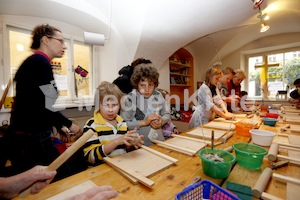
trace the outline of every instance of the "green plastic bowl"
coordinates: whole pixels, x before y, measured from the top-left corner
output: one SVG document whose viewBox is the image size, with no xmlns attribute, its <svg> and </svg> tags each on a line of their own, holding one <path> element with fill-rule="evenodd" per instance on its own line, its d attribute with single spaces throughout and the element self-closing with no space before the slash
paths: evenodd
<svg viewBox="0 0 300 200">
<path fill-rule="evenodd" d="M 213 153 L 218 155 L 225 160 L 223 161 L 225 162 L 218 162 L 207 159 L 203 157 L 203 154 L 208 154 L 212 153 L 212 152 L 211 148 L 204 148 L 198 152 L 198 156 L 201 158 L 202 162 L 202 168 L 204 173 L 209 176 L 215 178 L 220 178 L 220 179 L 228 177 L 229 174 L 233 163 L 235 162 L 235 160 L 234 156 L 230 153 L 226 151 L 222 150 L 216 149 L 213 150 Z"/>
<path fill-rule="evenodd" d="M 263 158 L 267 153 L 267 150 L 257 145 L 246 143 L 236 143 L 232 145 L 232 146 L 235 151 L 237 163 L 247 168 L 254 169 L 258 169 L 261 167 Z"/>
</svg>

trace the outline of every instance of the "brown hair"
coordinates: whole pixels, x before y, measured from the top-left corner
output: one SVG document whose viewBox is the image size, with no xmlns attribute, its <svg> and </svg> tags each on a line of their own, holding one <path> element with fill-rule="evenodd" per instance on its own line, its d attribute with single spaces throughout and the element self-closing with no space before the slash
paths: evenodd
<svg viewBox="0 0 300 200">
<path fill-rule="evenodd" d="M 211 78 L 216 75 L 221 75 L 222 73 L 223 72 L 219 69 L 215 67 L 212 67 L 206 71 L 205 78 L 205 83 L 209 88 L 211 85 Z"/>
<path fill-rule="evenodd" d="M 32 34 L 32 40 L 33 40 L 31 45 L 31 49 L 37 50 L 36 49 L 40 48 L 41 42 L 42 37 L 44 36 L 49 37 L 53 37 L 51 36 L 55 35 L 55 32 L 61 32 L 60 30 L 47 24 L 46 25 L 42 25 L 36 26 L 33 30 L 31 34 Z"/>
<path fill-rule="evenodd" d="M 118 101 L 120 104 L 121 99 L 124 95 L 124 94 L 118 87 L 118 86 L 112 83 L 105 81 L 103 81 L 97 88 L 96 99 L 99 102 L 95 102 L 95 104 L 100 103 L 100 104 L 103 103 L 104 98 L 108 95 L 111 95 L 115 97 Z M 110 98 L 106 99 L 109 100 Z"/>
<path fill-rule="evenodd" d="M 158 83 L 159 74 L 157 70 L 153 65 L 149 63 L 150 64 L 144 64 L 144 63 L 136 66 L 133 73 L 131 77 L 131 83 L 136 90 L 138 87 L 139 82 L 147 79 L 149 82 L 153 82 L 156 88 L 158 86 L 159 82 Z"/>
<path fill-rule="evenodd" d="M 223 75 L 231 74 L 234 75 L 236 74 L 234 70 L 230 67 L 227 67 L 223 69 L 222 70 Z"/>
<path fill-rule="evenodd" d="M 135 60 L 131 63 L 132 70 L 133 69 L 138 65 L 143 63 L 148 64 L 149 63 L 153 63 L 149 60 L 144 58 L 139 58 Z"/>
</svg>

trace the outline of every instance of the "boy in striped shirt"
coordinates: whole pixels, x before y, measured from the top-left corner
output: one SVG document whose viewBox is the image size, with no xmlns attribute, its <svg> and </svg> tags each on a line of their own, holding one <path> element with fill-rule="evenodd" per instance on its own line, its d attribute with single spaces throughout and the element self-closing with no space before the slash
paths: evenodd
<svg viewBox="0 0 300 200">
<path fill-rule="evenodd" d="M 85 157 L 88 163 L 92 165 L 98 165 L 103 163 L 103 157 L 107 156 L 111 157 L 126 153 L 128 151 L 132 150 L 132 149 L 141 147 L 144 143 L 142 139 L 144 137 L 137 134 L 136 129 L 129 131 L 128 132 L 126 123 L 118 114 L 120 107 L 120 101 L 124 94 L 122 92 L 116 85 L 105 81 L 103 81 L 97 89 L 95 106 L 94 117 L 88 120 L 85 125 L 83 132 L 85 132 L 90 129 L 94 131 L 95 134 L 89 139 L 83 147 Z"/>
</svg>

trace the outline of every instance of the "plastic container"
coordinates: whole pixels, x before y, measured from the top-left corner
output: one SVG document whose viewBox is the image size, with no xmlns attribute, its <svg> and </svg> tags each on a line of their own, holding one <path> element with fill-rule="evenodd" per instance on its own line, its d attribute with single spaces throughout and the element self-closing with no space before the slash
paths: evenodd
<svg viewBox="0 0 300 200">
<path fill-rule="evenodd" d="M 248 123 L 246 123 L 241 121 L 237 123 L 236 124 L 236 133 L 239 135 L 249 137 L 252 135 L 248 132 L 255 127 L 253 126 L 255 125 Z"/>
<path fill-rule="evenodd" d="M 254 143 L 261 146 L 270 146 L 272 143 L 273 139 L 276 134 L 272 132 L 264 130 L 252 129 L 254 130 L 250 130 L 250 131 L 252 138 L 253 143 Z"/>
<path fill-rule="evenodd" d="M 213 153 L 218 155 L 219 156 L 224 159 L 224 162 L 218 162 L 207 159 L 203 157 L 203 154 L 208 154 L 212 153 L 212 150 L 209 148 L 204 148 L 198 152 L 198 156 L 201 158 L 202 162 L 202 168 L 204 173 L 209 176 L 215 178 L 224 178 L 228 177 L 229 174 L 233 163 L 235 162 L 235 160 L 234 156 L 230 153 L 226 151 L 218 149 L 214 149 L 213 152 Z"/>
<path fill-rule="evenodd" d="M 254 144 L 244 143 L 236 143 L 232 145 L 232 146 L 235 151 L 237 163 L 247 168 L 254 169 L 260 169 L 260 168 L 262 164 L 263 157 L 268 153 L 267 150 L 262 147 L 259 146 Z"/>
<path fill-rule="evenodd" d="M 262 112 L 267 112 L 269 107 L 269 105 L 261 105 L 260 108 Z"/>
<path fill-rule="evenodd" d="M 280 115 L 279 114 L 271 113 L 265 113 L 267 114 L 260 115 L 260 117 L 267 118 L 272 118 L 277 119 Z"/>
<path fill-rule="evenodd" d="M 271 118 L 262 118 L 264 124 L 267 125 L 271 126 L 275 126 L 275 125 L 277 121 L 277 119 Z"/>
<path fill-rule="evenodd" d="M 223 188 L 219 186 L 208 180 L 203 180 L 201 181 L 193 184 L 187 187 L 182 191 L 176 194 L 175 199 L 176 200 L 196 200 L 205 199 L 224 200 L 239 200 L 239 198 L 235 196 L 234 195 Z"/>
</svg>

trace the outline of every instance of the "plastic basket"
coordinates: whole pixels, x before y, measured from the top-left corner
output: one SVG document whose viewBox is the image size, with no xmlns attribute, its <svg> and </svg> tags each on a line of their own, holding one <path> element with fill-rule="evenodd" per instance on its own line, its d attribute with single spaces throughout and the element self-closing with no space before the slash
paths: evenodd
<svg viewBox="0 0 300 200">
<path fill-rule="evenodd" d="M 182 191 L 177 194 L 176 193 L 175 199 L 178 200 L 198 200 L 202 199 L 221 200 L 238 200 L 240 199 L 236 196 L 235 196 L 219 186 L 210 181 L 206 180 L 201 181 L 193 184 L 189 186 Z"/>
</svg>

